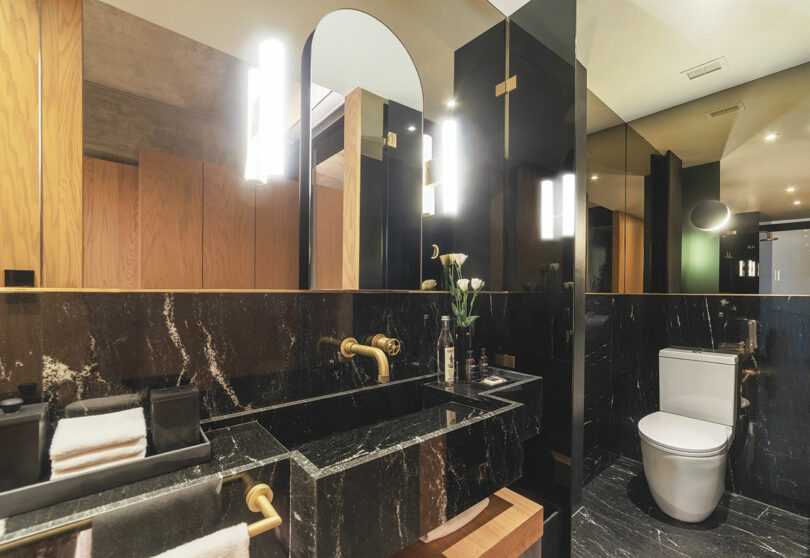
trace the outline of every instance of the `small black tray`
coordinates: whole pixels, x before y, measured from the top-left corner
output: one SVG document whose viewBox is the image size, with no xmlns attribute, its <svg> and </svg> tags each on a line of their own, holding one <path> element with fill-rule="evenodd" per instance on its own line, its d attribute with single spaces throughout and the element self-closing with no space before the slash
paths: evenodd
<svg viewBox="0 0 810 558">
<path fill-rule="evenodd" d="M 204 432 L 200 428 L 200 443 L 195 445 L 150 456 L 124 464 L 65 478 L 44 481 L 0 493 L 0 518 L 8 517 L 133 482 L 202 463 L 211 459 L 211 445 Z"/>
</svg>

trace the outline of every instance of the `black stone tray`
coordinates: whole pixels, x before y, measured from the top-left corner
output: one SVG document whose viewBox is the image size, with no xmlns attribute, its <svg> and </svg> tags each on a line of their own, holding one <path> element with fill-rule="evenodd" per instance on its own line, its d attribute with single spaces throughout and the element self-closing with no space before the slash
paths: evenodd
<svg viewBox="0 0 810 558">
<path fill-rule="evenodd" d="M 44 481 L 10 490 L 0 493 L 0 518 L 4 518 L 94 493 L 205 462 L 211 458 L 211 443 L 200 428 L 200 443 L 195 445 L 150 456 L 124 464 L 65 478 Z"/>
</svg>

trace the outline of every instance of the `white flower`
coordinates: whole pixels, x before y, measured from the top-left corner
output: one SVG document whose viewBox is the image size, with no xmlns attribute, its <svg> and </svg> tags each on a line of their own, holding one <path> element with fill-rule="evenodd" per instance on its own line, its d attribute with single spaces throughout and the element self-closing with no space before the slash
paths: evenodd
<svg viewBox="0 0 810 558">
<path fill-rule="evenodd" d="M 437 282 L 435 279 L 429 279 L 424 281 L 423 281 L 421 285 L 421 290 L 425 291 L 429 291 L 435 289 Z"/>
<path fill-rule="evenodd" d="M 460 279 L 456 281 L 459 288 L 460 288 L 462 292 L 467 292 L 468 290 L 469 285 L 470 281 L 469 279 Z"/>
<path fill-rule="evenodd" d="M 460 253 L 455 253 L 457 254 L 453 254 L 454 258 L 454 263 L 456 263 L 461 267 L 466 260 L 468 256 L 466 254 Z"/>
<path fill-rule="evenodd" d="M 471 280 L 471 286 L 476 292 L 484 286 L 484 281 L 478 278 L 474 278 L 472 279 Z"/>
<path fill-rule="evenodd" d="M 448 263 L 452 263 L 451 260 L 452 254 L 445 254 L 440 256 L 440 260 L 442 264 L 443 267 L 447 267 Z"/>
</svg>

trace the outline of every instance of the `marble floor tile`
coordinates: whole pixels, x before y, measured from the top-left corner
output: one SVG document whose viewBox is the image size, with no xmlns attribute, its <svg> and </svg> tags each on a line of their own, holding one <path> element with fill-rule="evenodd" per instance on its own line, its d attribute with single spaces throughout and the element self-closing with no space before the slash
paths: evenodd
<svg viewBox="0 0 810 558">
<path fill-rule="evenodd" d="M 690 524 L 671 519 L 657 508 L 647 486 L 640 463 L 622 457 L 584 488 L 582 506 L 572 517 L 572 556 L 581 558 L 601 556 L 615 556 L 644 558 L 653 556 L 702 558 L 707 557 L 739 558 L 758 557 L 806 558 L 810 555 L 810 520 L 735 494 L 726 494 L 715 512 L 704 523 Z"/>
</svg>

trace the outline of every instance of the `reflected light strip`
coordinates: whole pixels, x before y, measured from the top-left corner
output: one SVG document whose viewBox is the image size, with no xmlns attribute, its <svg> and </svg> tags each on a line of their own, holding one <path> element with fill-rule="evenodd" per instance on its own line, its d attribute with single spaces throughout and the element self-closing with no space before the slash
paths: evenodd
<svg viewBox="0 0 810 558">
<path fill-rule="evenodd" d="M 543 180 L 541 183 L 541 205 L 540 209 L 541 233 L 541 239 L 548 240 L 554 238 L 554 186 L 552 180 Z"/>
<path fill-rule="evenodd" d="M 573 237 L 575 232 L 575 175 L 571 173 L 563 174 L 562 181 L 563 188 L 562 191 L 562 204 L 563 208 L 562 223 L 562 235 L 565 237 Z"/>
<path fill-rule="evenodd" d="M 279 40 L 270 39 L 262 42 L 259 48 L 260 67 L 258 71 L 254 69 L 249 70 L 248 97 L 248 138 L 245 179 L 268 183 L 271 176 L 284 175 L 284 124 L 283 120 L 284 102 L 284 46 Z"/>
<path fill-rule="evenodd" d="M 433 159 L 433 154 L 432 137 L 427 134 L 423 134 L 423 157 L 422 161 L 423 173 L 423 203 L 422 214 L 431 216 L 435 214 L 435 188 L 427 185 L 428 176 L 427 175 L 427 163 Z"/>
<path fill-rule="evenodd" d="M 459 207 L 458 155 L 457 123 L 451 119 L 443 121 L 442 128 L 442 171 L 443 213 L 448 214 L 457 214 Z"/>
</svg>

